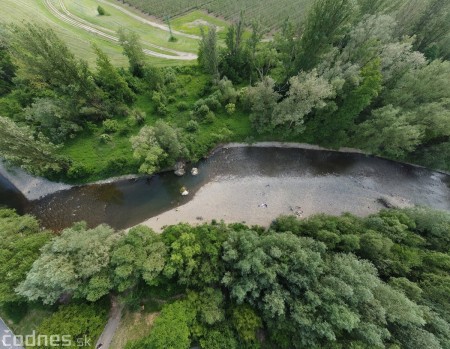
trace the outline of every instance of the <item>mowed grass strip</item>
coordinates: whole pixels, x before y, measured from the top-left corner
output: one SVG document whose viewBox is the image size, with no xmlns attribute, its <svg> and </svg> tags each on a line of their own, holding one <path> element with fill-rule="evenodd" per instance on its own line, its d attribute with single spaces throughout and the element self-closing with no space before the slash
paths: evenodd
<svg viewBox="0 0 450 349">
<path fill-rule="evenodd" d="M 169 42 L 170 32 L 156 28 L 148 24 L 141 22 L 104 2 L 100 3 L 94 0 L 63 0 L 63 2 L 69 12 L 82 19 L 99 27 L 105 28 L 110 30 L 116 32 L 123 27 L 134 31 L 139 34 L 143 43 L 148 43 L 160 46 L 163 50 L 165 48 L 178 51 L 196 53 L 198 49 L 198 40 L 182 36 L 176 36 L 177 42 Z M 108 15 L 103 16 L 99 16 L 97 12 L 98 5 L 101 5 L 106 11 Z M 153 50 L 167 54 L 171 53 L 153 48 L 152 47 L 147 47 Z M 55 4 L 59 4 L 59 0 L 52 0 Z M 117 1 L 115 5 L 119 4 Z"/>
<path fill-rule="evenodd" d="M 24 22 L 31 22 L 51 27 L 63 41 L 64 40 L 70 49 L 77 57 L 85 60 L 92 66 L 95 64 L 96 58 L 95 52 L 92 47 L 92 43 L 98 45 L 110 58 L 114 65 L 119 66 L 127 66 L 127 58 L 123 56 L 122 49 L 118 44 L 109 41 L 63 21 L 55 17 L 44 4 L 44 0 L 1 0 L 0 22 L 6 24 L 20 24 Z M 192 61 L 171 60 L 157 57 L 147 56 L 147 61 L 156 66 L 164 66 L 193 64 Z M 134 30 L 136 24 L 143 24 L 135 20 L 131 19 L 125 26 L 129 29 Z M 153 51 L 169 54 L 166 52 L 155 48 L 147 47 Z M 162 34 L 168 36 L 166 31 L 159 30 Z M 54 5 L 58 4 L 55 0 Z M 75 3 L 77 1 L 69 1 Z"/>
<path fill-rule="evenodd" d="M 2 0 L 0 15 L 0 22 L 7 24 L 20 24 L 24 22 L 31 22 L 51 27 L 61 39 L 63 39 L 71 50 L 78 57 L 86 60 L 91 64 L 95 63 L 96 58 L 94 50 L 92 48 L 92 43 L 96 44 L 107 53 L 115 65 L 122 66 L 127 65 L 127 59 L 123 56 L 121 47 L 105 40 L 103 40 L 80 29 L 74 27 L 55 18 L 47 9 L 42 0 L 35 0 L 31 1 L 25 0 Z"/>
</svg>

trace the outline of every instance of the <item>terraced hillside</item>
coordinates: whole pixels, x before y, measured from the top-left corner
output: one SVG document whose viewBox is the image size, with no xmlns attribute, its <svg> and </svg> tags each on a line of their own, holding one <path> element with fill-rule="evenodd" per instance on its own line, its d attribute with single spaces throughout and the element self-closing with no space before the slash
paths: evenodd
<svg viewBox="0 0 450 349">
<path fill-rule="evenodd" d="M 161 18 L 168 15 L 173 16 L 177 16 L 196 9 L 203 9 L 227 20 L 232 20 L 237 18 L 242 10 L 247 18 L 255 19 L 259 18 L 264 26 L 268 29 L 273 29 L 277 27 L 287 18 L 293 21 L 301 21 L 313 0 L 163 0 L 124 0 L 122 1 L 136 7 L 147 13 L 155 16 Z"/>
</svg>

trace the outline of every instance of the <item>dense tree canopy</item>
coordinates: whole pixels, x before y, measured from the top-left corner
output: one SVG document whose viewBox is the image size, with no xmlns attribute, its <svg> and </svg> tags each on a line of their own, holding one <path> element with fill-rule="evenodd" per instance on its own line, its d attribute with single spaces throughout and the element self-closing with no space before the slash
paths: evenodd
<svg viewBox="0 0 450 349">
<path fill-rule="evenodd" d="M 95 301 L 108 294 L 113 287 L 113 276 L 110 270 L 111 251 L 114 245 L 122 235 L 107 226 L 101 225 L 93 229 L 87 229 L 85 224 L 79 223 L 71 228 L 65 229 L 60 236 L 54 238 L 43 247 L 41 255 L 34 263 L 25 280 L 16 289 L 19 294 L 31 300 L 41 300 L 46 304 L 53 304 L 63 295 L 72 295 L 76 298 L 86 299 L 90 301 Z"/>
<path fill-rule="evenodd" d="M 0 156 L 11 163 L 19 166 L 32 173 L 39 175 L 46 175 L 50 176 L 61 171 L 67 165 L 65 160 L 55 154 L 56 149 L 55 145 L 51 143 L 42 135 L 35 136 L 33 131 L 29 127 L 23 126 L 18 126 L 13 120 L 0 116 Z"/>
<path fill-rule="evenodd" d="M 19 301 L 21 298 L 14 290 L 25 278 L 33 263 L 38 257 L 40 253 L 40 249 L 51 237 L 50 232 L 40 230 L 39 223 L 34 217 L 28 216 L 20 216 L 11 210 L 4 209 L 0 209 L 0 277 L 2 281 L 0 285 L 0 304 Z"/>
<path fill-rule="evenodd" d="M 450 287 L 450 271 L 450 213 L 422 208 L 384 210 L 362 219 L 348 214 L 338 217 L 319 215 L 302 220 L 294 216 L 285 216 L 277 218 L 268 230 L 241 224 L 206 223 L 194 227 L 184 224 L 166 227 L 160 236 L 146 227 L 134 227 L 128 233 L 116 232 L 105 225 L 89 230 L 82 224 L 76 224 L 48 242 L 41 250 L 40 257 L 37 249 L 49 239 L 48 233 L 37 231 L 37 222 L 28 216 L 20 217 L 7 210 L 0 217 L 5 243 L 18 257 L 28 253 L 30 258 L 5 260 L 8 267 L 17 267 L 17 273 L 11 274 L 5 268 L 6 283 L 16 289 L 0 288 L 3 303 L 39 300 L 51 305 L 61 299 L 67 302 L 71 297 L 92 302 L 112 292 L 121 294 L 131 302 L 141 302 L 153 296 L 162 309 L 147 336 L 128 344 L 127 348 L 137 349 L 172 348 L 188 349 L 195 343 L 202 348 L 256 348 L 265 347 L 288 348 L 409 347 L 446 348 L 450 342 L 450 304 L 448 294 Z M 76 319 L 80 319 L 102 303 L 77 305 L 73 303 L 63 306 L 38 327 L 41 333 L 67 331 L 77 337 L 85 325 L 63 320 L 79 307 L 80 311 Z M 18 243 L 17 233 L 25 234 L 26 244 Z M 104 320 L 99 311 L 92 326 Z M 98 331 L 89 325 L 86 331 Z"/>
</svg>

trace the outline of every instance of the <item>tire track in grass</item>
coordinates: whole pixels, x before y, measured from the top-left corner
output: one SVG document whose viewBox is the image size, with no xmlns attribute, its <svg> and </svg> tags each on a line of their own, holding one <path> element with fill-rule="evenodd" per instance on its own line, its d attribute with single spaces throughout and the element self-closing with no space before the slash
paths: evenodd
<svg viewBox="0 0 450 349">
<path fill-rule="evenodd" d="M 52 0 L 44 0 L 44 3 L 49 11 L 56 17 L 62 21 L 75 27 L 86 31 L 92 34 L 97 35 L 104 39 L 119 44 L 119 38 L 113 35 L 104 32 L 111 30 L 99 27 L 95 28 L 90 24 L 86 24 L 88 22 L 70 13 L 65 6 L 62 0 L 59 0 L 59 5 L 64 13 L 59 11 L 52 2 Z M 149 49 L 143 49 L 143 51 L 146 55 L 164 59 L 177 60 L 195 60 L 197 57 L 194 53 L 182 52 L 149 43 L 144 43 L 145 46 L 149 46 L 159 50 L 172 53 L 173 55 L 156 52 Z"/>
</svg>

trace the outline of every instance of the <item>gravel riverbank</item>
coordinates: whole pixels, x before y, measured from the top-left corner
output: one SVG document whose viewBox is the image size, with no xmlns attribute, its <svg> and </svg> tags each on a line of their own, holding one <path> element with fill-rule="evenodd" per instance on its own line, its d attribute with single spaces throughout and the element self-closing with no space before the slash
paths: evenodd
<svg viewBox="0 0 450 349">
<path fill-rule="evenodd" d="M 379 199 L 383 198 L 384 202 L 397 207 L 406 207 L 414 204 L 411 197 L 393 195 L 371 184 L 353 177 L 339 177 L 331 175 L 319 177 L 253 177 L 218 180 L 207 184 L 199 190 L 193 199 L 184 205 L 178 207 L 146 220 L 143 224 L 152 228 L 156 231 L 161 231 L 163 226 L 184 222 L 195 224 L 212 221 L 212 219 L 223 220 L 228 223 L 233 222 L 244 222 L 250 225 L 259 225 L 268 226 L 278 215 L 296 214 L 301 218 L 310 216 L 319 213 L 338 215 L 345 212 L 350 212 L 359 216 L 364 216 L 378 211 L 386 206 Z"/>
</svg>

